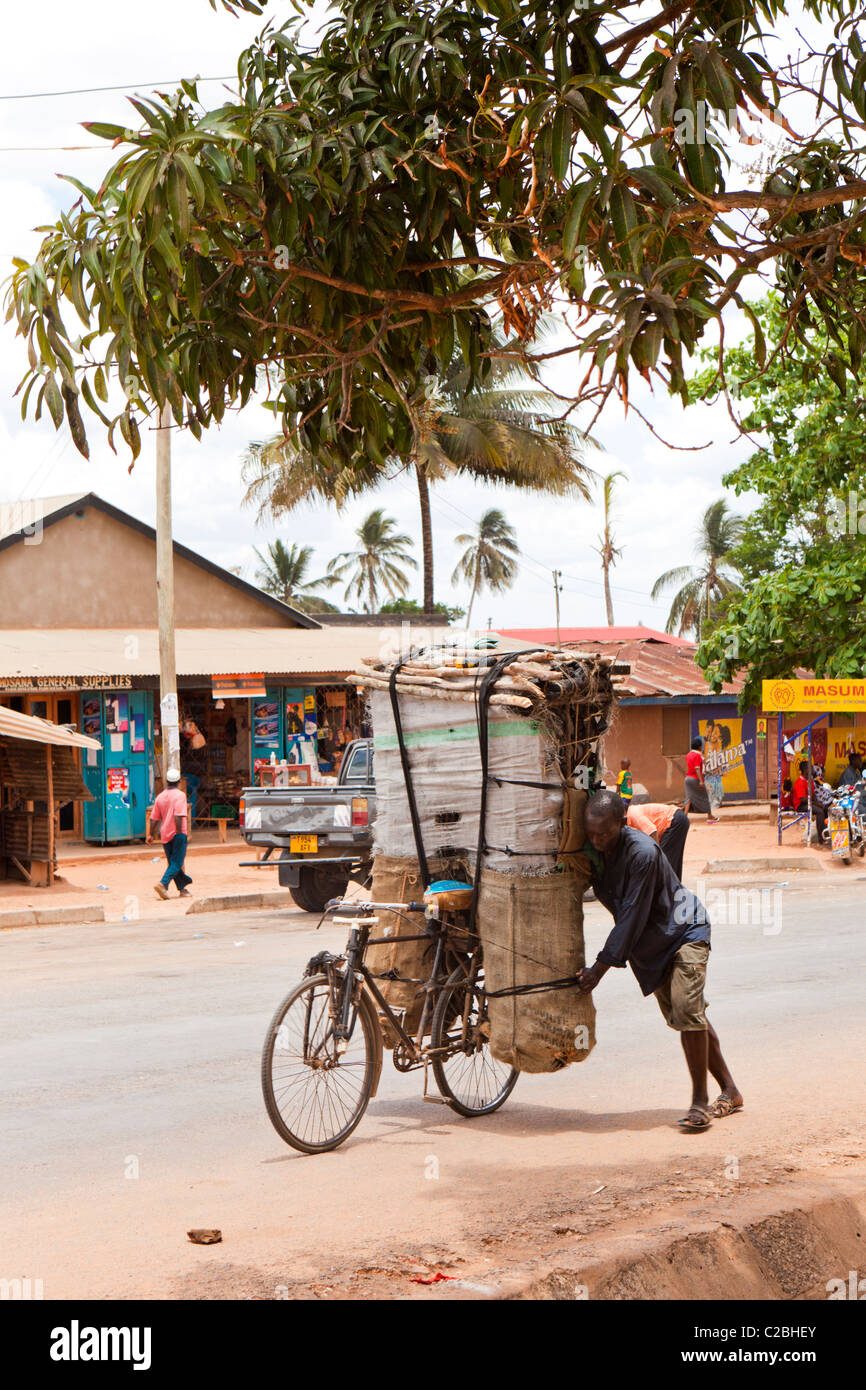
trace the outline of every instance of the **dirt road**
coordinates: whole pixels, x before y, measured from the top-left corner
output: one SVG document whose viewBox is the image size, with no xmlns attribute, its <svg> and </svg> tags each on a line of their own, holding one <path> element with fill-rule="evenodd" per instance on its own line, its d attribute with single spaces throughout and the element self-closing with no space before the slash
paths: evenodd
<svg viewBox="0 0 866 1390">
<path fill-rule="evenodd" d="M 654 1001 L 642 999 L 629 972 L 610 972 L 598 990 L 599 1045 L 586 1063 L 550 1077 L 523 1077 L 501 1113 L 468 1121 L 439 1105 L 422 1104 L 419 1074 L 398 1075 L 386 1060 L 380 1090 L 355 1135 L 335 1154 L 306 1158 L 284 1147 L 267 1122 L 258 1087 L 258 1055 L 269 1016 L 314 949 L 342 944 L 344 928 L 313 933 L 302 915 L 255 913 L 240 919 L 179 917 L 158 922 L 28 929 L 0 936 L 0 1166 L 0 1276 L 42 1279 L 45 1297 L 251 1298 L 436 1295 L 411 1280 L 439 1271 L 480 1283 L 514 1259 L 581 1241 L 594 1250 L 605 1235 L 647 1217 L 673 1230 L 685 1211 L 719 1220 L 742 1195 L 809 1177 L 849 1173 L 863 1163 L 866 1072 L 864 880 L 860 874 L 831 894 L 806 886 L 769 889 L 764 921 L 715 925 L 708 992 L 712 1016 L 746 1101 L 746 1110 L 695 1136 L 676 1128 L 689 1094 L 677 1038 L 665 1027 Z M 595 903 L 587 908 L 588 950 L 595 955 L 610 921 Z M 221 1227 L 223 1244 L 195 1247 L 185 1237 L 191 1227 Z"/>
</svg>

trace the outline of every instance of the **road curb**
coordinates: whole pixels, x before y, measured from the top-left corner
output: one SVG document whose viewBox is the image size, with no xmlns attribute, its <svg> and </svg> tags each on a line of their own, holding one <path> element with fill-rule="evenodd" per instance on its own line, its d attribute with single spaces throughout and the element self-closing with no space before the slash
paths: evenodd
<svg viewBox="0 0 866 1390">
<path fill-rule="evenodd" d="M 100 903 L 96 904 L 65 906 L 58 905 L 32 909 L 18 909 L 0 912 L 0 930 L 10 928 L 64 924 L 105 922 L 104 906 Z"/>
<path fill-rule="evenodd" d="M 151 846 L 143 845 L 135 849 L 123 850 L 119 849 L 115 852 L 105 852 L 99 851 L 89 855 L 73 855 L 59 854 L 57 864 L 59 873 L 65 868 L 120 863 L 148 861 L 162 854 L 161 842 L 155 841 Z M 250 852 L 244 840 L 237 842 L 202 844 L 188 844 L 186 858 L 207 854 L 238 854 Z"/>
<path fill-rule="evenodd" d="M 249 893 L 222 895 L 214 895 L 194 900 L 187 910 L 187 914 L 275 907 L 291 908 L 293 904 L 287 890 L 274 890 L 257 893 Z"/>
<path fill-rule="evenodd" d="M 487 1301 L 740 1300 L 827 1300 L 833 1291 L 837 1298 L 853 1296 L 847 1290 L 851 1270 L 863 1272 L 866 1195 L 862 1174 L 853 1182 L 838 1177 L 833 1184 L 799 1185 L 780 1194 L 752 1195 L 735 1204 L 728 1220 L 708 1222 L 684 1216 L 679 1230 L 662 1238 L 651 1225 L 606 1238 L 603 1251 L 576 1249 L 483 1276 L 445 1283 L 437 1296 L 452 1302 L 475 1298 Z"/>
<path fill-rule="evenodd" d="M 715 859 L 707 861 L 701 872 L 705 874 L 712 873 L 740 873 L 778 871 L 783 872 L 792 872 L 798 870 L 809 870 L 815 872 L 826 872 L 826 864 L 819 859 L 802 855 L 771 858 Z"/>
</svg>

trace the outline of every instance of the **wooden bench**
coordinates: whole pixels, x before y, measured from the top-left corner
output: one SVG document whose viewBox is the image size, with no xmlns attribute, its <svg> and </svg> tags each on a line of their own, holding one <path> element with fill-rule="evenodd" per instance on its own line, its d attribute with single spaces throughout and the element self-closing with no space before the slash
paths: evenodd
<svg viewBox="0 0 866 1390">
<path fill-rule="evenodd" d="M 218 826 L 219 840 L 222 844 L 227 842 L 227 828 L 228 824 L 238 825 L 237 817 L 224 817 L 197 816 L 195 820 L 195 826 L 205 822 L 210 823 L 214 823 Z"/>
</svg>

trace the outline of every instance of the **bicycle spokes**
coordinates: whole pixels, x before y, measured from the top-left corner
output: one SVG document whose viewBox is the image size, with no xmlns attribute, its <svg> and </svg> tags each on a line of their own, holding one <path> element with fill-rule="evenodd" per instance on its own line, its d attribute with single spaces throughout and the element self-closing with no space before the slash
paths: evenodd
<svg viewBox="0 0 866 1390">
<path fill-rule="evenodd" d="M 367 1009 L 358 1010 L 351 1036 L 341 1039 L 335 1029 L 332 987 L 327 979 L 308 979 L 288 997 L 275 1019 L 263 1058 L 263 1087 L 270 1117 L 286 1141 L 309 1152 L 334 1147 L 354 1129 L 369 1100 L 375 1061 L 375 1024 L 371 1025 Z"/>
</svg>

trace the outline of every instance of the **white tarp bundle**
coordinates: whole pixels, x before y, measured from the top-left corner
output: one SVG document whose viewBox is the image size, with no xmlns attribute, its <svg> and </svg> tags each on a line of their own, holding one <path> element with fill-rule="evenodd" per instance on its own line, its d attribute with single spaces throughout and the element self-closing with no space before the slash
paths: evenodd
<svg viewBox="0 0 866 1390">
<path fill-rule="evenodd" d="M 485 839 L 489 847 L 484 866 L 508 872 L 546 873 L 552 870 L 560 841 L 563 795 L 559 787 L 562 780 L 550 741 L 537 722 L 505 707 L 489 710 L 489 777 L 550 784 L 555 790 L 490 781 L 488 788 Z M 482 776 L 480 747 L 475 707 L 469 703 L 401 696 L 400 713 L 425 848 L 431 856 L 444 847 L 466 851 L 473 865 L 478 841 Z M 386 691 L 370 691 L 371 720 L 374 733 L 377 812 L 374 835 L 375 852 L 400 857 L 415 855 L 416 850 L 390 697 Z"/>
</svg>

